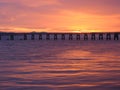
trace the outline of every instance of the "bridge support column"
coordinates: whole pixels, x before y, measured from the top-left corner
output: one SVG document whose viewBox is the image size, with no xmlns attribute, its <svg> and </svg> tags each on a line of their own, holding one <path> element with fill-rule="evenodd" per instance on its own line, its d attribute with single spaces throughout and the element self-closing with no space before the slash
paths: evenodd
<svg viewBox="0 0 120 90">
<path fill-rule="evenodd" d="M 99 35 L 99 40 L 103 40 L 103 34 L 101 32 Z"/>
<path fill-rule="evenodd" d="M 80 40 L 80 34 L 77 34 L 76 36 L 76 40 Z"/>
<path fill-rule="evenodd" d="M 0 41 L 1 39 L 1 34 L 0 36 Z"/>
<path fill-rule="evenodd" d="M 111 35 L 112 34 L 108 33 L 106 35 L 106 40 L 111 40 Z"/>
<path fill-rule="evenodd" d="M 57 40 L 58 39 L 57 34 L 54 34 L 54 40 Z"/>
<path fill-rule="evenodd" d="M 46 34 L 46 40 L 50 40 L 50 34 Z"/>
<path fill-rule="evenodd" d="M 10 36 L 10 40 L 14 40 L 14 35 L 11 34 Z"/>
<path fill-rule="evenodd" d="M 64 40 L 65 40 L 65 34 L 62 34 L 62 35 L 61 39 Z"/>
<path fill-rule="evenodd" d="M 88 40 L 88 34 L 84 34 L 84 40 Z"/>
<path fill-rule="evenodd" d="M 119 40 L 119 33 L 114 33 L 114 40 Z"/>
<path fill-rule="evenodd" d="M 71 34 L 69 34 L 69 40 L 73 40 L 73 35 Z"/>
<path fill-rule="evenodd" d="M 95 33 L 92 33 L 91 36 L 91 40 L 96 40 L 96 37 Z"/>
<path fill-rule="evenodd" d="M 27 40 L 27 36 L 28 35 L 24 34 L 24 40 Z"/>
<path fill-rule="evenodd" d="M 42 34 L 39 34 L 39 40 L 42 40 Z"/>
<path fill-rule="evenodd" d="M 31 36 L 31 40 L 35 40 L 35 35 L 33 33 Z"/>
</svg>

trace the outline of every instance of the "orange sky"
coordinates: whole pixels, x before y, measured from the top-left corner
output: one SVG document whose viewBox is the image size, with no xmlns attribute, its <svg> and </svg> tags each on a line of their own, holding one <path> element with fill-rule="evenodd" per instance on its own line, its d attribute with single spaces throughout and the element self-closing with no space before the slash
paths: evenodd
<svg viewBox="0 0 120 90">
<path fill-rule="evenodd" d="M 120 0 L 35 0 L 0 0 L 0 31 L 9 32 L 30 32 L 34 31 L 39 32 L 96 32 L 94 31 L 98 32 L 102 31 L 107 32 L 115 32 L 115 31 L 119 32 L 120 30 Z"/>
</svg>

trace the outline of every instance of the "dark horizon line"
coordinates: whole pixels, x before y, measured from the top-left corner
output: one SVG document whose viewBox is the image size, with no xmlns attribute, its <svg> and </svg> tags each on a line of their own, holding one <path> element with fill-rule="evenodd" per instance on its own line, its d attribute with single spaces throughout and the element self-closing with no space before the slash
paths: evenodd
<svg viewBox="0 0 120 90">
<path fill-rule="evenodd" d="M 34 33 L 32 34 L 44 33 L 42 34 L 49 33 L 51 34 L 54 33 L 58 34 L 56 33 L 60 34 L 58 33 L 63 34 L 61 33 L 66 34 L 70 34 L 68 33 L 75 34 L 79 33 L 77 34 L 81 33 L 79 34 L 86 33 L 120 33 L 120 32 L 43 32 L 45 31 L 41 32 L 34 32 L 36 31 L 30 32 L 4 32 L 0 31 L 0 34 L 29 34 Z"/>
</svg>

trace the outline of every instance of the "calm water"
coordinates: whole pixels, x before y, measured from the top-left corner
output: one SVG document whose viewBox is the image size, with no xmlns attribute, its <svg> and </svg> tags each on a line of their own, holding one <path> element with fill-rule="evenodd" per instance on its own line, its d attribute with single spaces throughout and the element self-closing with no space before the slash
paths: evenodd
<svg viewBox="0 0 120 90">
<path fill-rule="evenodd" d="M 120 41 L 68 41 L 0 41 L 0 90 L 120 90 Z"/>
</svg>

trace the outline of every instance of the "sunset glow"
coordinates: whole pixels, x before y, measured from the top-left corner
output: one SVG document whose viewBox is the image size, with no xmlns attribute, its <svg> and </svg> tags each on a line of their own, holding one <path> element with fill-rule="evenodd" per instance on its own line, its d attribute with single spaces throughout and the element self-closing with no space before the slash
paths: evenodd
<svg viewBox="0 0 120 90">
<path fill-rule="evenodd" d="M 38 0 L 36 1 L 32 0 L 0 0 L 0 31 L 5 32 L 34 32 L 32 31 L 41 32 L 119 32 L 120 30 L 120 10 L 119 12 L 120 4 L 120 0 Z"/>
</svg>

